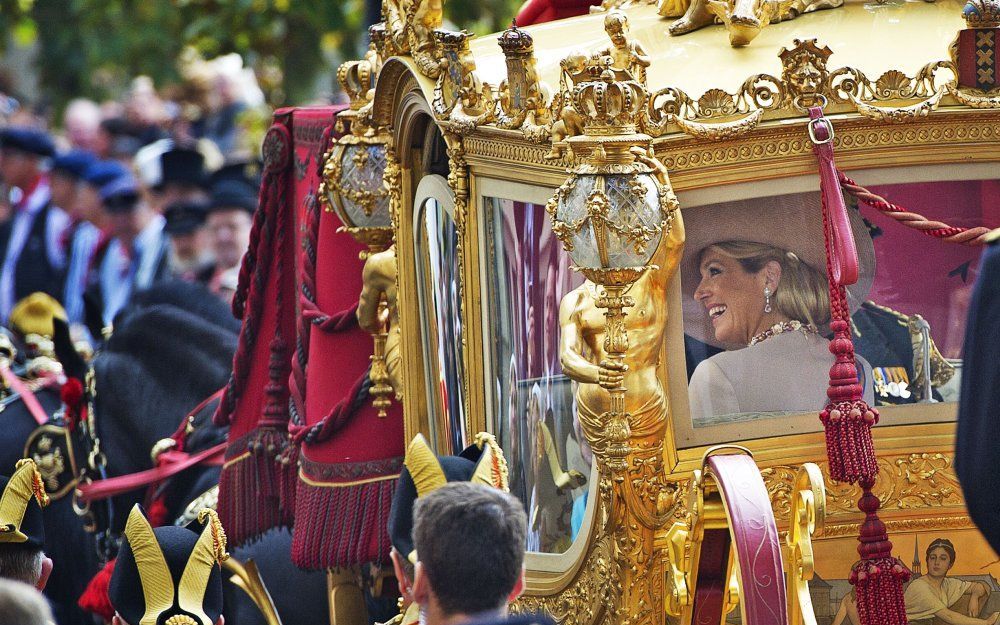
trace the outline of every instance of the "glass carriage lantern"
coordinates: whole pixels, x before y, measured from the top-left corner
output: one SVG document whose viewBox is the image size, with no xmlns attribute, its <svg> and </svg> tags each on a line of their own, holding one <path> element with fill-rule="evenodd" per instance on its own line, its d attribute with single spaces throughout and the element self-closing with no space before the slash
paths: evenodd
<svg viewBox="0 0 1000 625">
<path fill-rule="evenodd" d="M 566 139 L 578 163 L 568 170 L 571 175 L 547 203 L 546 209 L 552 220 L 552 230 L 569 254 L 575 266 L 588 280 L 604 288 L 604 294 L 596 297 L 596 306 L 607 309 L 604 348 L 608 361 L 623 364 L 629 347 L 625 321 L 625 309 L 635 304 L 627 290 L 648 269 L 655 269 L 650 262 L 661 239 L 669 230 L 677 202 L 663 166 L 650 153 L 651 137 L 637 132 L 638 122 L 647 98 L 644 88 L 626 71 L 614 67 L 611 57 L 595 55 L 588 59 L 585 69 L 574 77 L 573 107 L 583 118 L 583 134 Z M 607 442 L 608 465 L 619 481 L 623 479 L 628 455 L 630 431 L 625 405 L 625 387 L 610 388 L 610 410 L 601 416 Z"/>
<path fill-rule="evenodd" d="M 390 194 L 384 183 L 390 137 L 384 128 L 372 126 L 370 119 L 373 85 L 379 68 L 377 55 L 371 52 L 365 60 L 347 62 L 340 66 L 337 76 L 343 90 L 350 98 L 350 107 L 337 115 L 337 131 L 347 131 L 331 148 L 325 158 L 319 196 L 325 210 L 335 212 L 343 224 L 341 228 L 367 247 L 359 256 L 364 261 L 372 254 L 386 250 L 392 244 L 393 230 L 390 209 Z M 386 362 L 386 342 L 388 334 L 388 307 L 383 295 L 378 308 L 379 329 L 373 333 L 374 345 L 370 374 L 372 402 L 380 417 L 386 417 L 392 393 Z"/>
</svg>

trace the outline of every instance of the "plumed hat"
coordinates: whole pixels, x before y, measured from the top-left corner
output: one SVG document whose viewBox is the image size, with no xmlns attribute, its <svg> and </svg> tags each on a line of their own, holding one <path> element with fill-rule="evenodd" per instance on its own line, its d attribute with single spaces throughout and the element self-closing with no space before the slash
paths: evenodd
<svg viewBox="0 0 1000 625">
<path fill-rule="evenodd" d="M 227 558 L 225 534 L 213 510 L 205 509 L 199 513 L 195 529 L 172 526 L 152 528 L 140 506 L 136 505 L 130 513 L 125 530 L 125 538 L 109 584 L 109 596 L 116 611 L 129 623 L 135 625 L 213 625 L 222 613 L 223 601 L 221 562 Z"/>
<path fill-rule="evenodd" d="M 42 130 L 24 126 L 12 126 L 0 130 L 0 148 L 11 149 L 36 156 L 43 157 L 52 157 L 55 152 L 55 145 L 50 135 Z"/>
<path fill-rule="evenodd" d="M 389 519 L 388 528 L 391 541 L 396 550 L 412 562 L 416 563 L 416 554 L 412 538 L 414 504 L 416 500 L 436 490 L 449 482 L 468 481 L 489 485 L 504 491 L 509 491 L 507 464 L 502 451 L 492 434 L 478 433 L 475 438 L 474 444 L 465 449 L 459 456 L 436 456 L 423 436 L 419 434 L 412 440 L 406 451 L 404 463 L 393 499 Z"/>
<path fill-rule="evenodd" d="M 51 338 L 54 332 L 53 325 L 53 317 L 66 320 L 66 312 L 60 303 L 53 297 L 43 292 L 35 292 L 20 300 L 11 311 L 9 319 L 11 328 L 24 337 L 33 334 Z"/>
<path fill-rule="evenodd" d="M 50 503 L 41 477 L 33 460 L 26 458 L 17 462 L 14 473 L 10 477 L 0 476 L 0 486 L 2 490 L 0 497 L 0 544 L 20 544 L 42 549 L 44 545 L 44 532 L 42 508 Z"/>
</svg>

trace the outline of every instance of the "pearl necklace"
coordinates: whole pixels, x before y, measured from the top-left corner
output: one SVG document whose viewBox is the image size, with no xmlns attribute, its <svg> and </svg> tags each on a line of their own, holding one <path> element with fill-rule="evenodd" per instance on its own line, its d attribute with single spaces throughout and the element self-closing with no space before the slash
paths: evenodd
<svg viewBox="0 0 1000 625">
<path fill-rule="evenodd" d="M 796 320 L 778 322 L 766 330 L 753 336 L 749 341 L 748 346 L 752 346 L 778 335 L 790 332 L 797 331 L 807 335 L 812 334 L 818 334 L 816 327 L 808 324 L 803 324 Z"/>
</svg>

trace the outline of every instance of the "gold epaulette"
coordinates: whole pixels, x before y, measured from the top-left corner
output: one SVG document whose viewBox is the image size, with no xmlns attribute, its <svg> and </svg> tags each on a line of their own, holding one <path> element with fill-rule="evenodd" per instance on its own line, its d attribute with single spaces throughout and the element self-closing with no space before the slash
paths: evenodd
<svg viewBox="0 0 1000 625">
<path fill-rule="evenodd" d="M 986 234 L 985 239 L 986 244 L 992 244 L 1000 240 L 1000 228 L 996 228 Z"/>
<path fill-rule="evenodd" d="M 868 300 L 864 303 L 880 311 L 888 314 L 895 318 L 899 324 L 907 328 L 910 320 L 910 316 L 883 305 L 878 304 L 870 300 Z"/>
</svg>

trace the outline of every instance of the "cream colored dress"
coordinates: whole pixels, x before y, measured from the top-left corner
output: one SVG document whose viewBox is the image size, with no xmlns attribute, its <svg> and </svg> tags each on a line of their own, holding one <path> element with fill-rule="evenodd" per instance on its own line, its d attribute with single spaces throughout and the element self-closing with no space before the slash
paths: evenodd
<svg viewBox="0 0 1000 625">
<path fill-rule="evenodd" d="M 821 336 L 794 331 L 777 335 L 747 348 L 719 353 L 701 362 L 696 368 L 689 382 L 689 394 L 692 422 L 695 427 L 807 412 L 819 412 L 826 406 L 829 370 L 835 360 L 829 350 L 829 341 Z M 874 402 L 871 366 L 858 355 L 865 400 L 872 406 Z"/>
<path fill-rule="evenodd" d="M 934 588 L 928 581 L 926 577 L 920 577 L 909 584 L 905 591 L 904 596 L 907 618 L 911 620 L 918 620 L 931 618 L 940 611 L 949 608 L 960 600 L 969 589 L 972 583 L 952 577 L 945 577 L 942 581 L 940 588 Z"/>
</svg>

